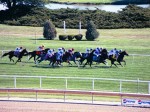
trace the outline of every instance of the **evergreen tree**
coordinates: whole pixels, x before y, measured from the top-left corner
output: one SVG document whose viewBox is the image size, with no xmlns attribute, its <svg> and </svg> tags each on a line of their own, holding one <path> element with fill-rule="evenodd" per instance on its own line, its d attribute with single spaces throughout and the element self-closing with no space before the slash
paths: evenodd
<svg viewBox="0 0 150 112">
<path fill-rule="evenodd" d="M 91 40 L 92 41 L 96 39 L 97 37 L 98 39 L 99 33 L 97 30 L 95 25 L 93 21 L 88 21 L 87 24 L 86 38 L 87 40 Z"/>
<path fill-rule="evenodd" d="M 56 38 L 57 33 L 54 25 L 50 20 L 49 20 L 45 22 L 43 30 L 43 34 L 44 38 L 48 39 L 49 40 L 54 40 L 52 39 Z"/>
</svg>

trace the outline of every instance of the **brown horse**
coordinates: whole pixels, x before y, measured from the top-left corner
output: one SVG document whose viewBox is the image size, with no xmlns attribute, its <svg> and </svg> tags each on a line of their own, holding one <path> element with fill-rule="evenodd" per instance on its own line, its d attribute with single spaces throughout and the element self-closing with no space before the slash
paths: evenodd
<svg viewBox="0 0 150 112">
<path fill-rule="evenodd" d="M 5 53 L 0 57 L 2 58 L 8 55 L 11 62 L 12 60 L 14 63 L 14 60 L 12 59 L 14 56 L 18 58 L 16 62 L 15 61 L 15 65 L 17 62 L 21 62 L 22 57 L 28 54 L 28 51 L 25 49 L 23 49 L 18 56 L 16 54 L 15 56 L 15 51 L 10 51 L 6 53 Z"/>
</svg>

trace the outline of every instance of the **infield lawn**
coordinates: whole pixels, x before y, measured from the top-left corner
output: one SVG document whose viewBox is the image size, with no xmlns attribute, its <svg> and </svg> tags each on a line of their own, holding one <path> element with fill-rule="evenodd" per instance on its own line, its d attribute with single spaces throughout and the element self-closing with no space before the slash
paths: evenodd
<svg viewBox="0 0 150 112">
<path fill-rule="evenodd" d="M 14 50 L 17 46 L 21 46 L 29 51 L 36 50 L 39 45 L 43 45 L 47 48 L 54 48 L 57 52 L 57 48 L 62 47 L 67 48 L 65 49 L 73 48 L 77 51 L 85 52 L 86 48 L 91 48 L 102 47 L 106 48 L 110 50 L 114 48 L 126 50 L 130 56 L 124 58 L 128 64 L 124 67 L 120 67 L 118 68 L 114 67 L 110 68 L 102 64 L 96 65 L 95 62 L 91 69 L 88 65 L 85 68 L 81 67 L 78 68 L 75 64 L 69 67 L 67 63 L 63 63 L 63 67 L 52 68 L 48 66 L 49 62 L 45 61 L 41 63 L 37 66 L 34 63 L 33 59 L 27 63 L 27 57 L 22 58 L 22 63 L 17 63 L 16 65 L 12 62 L 9 61 L 8 57 L 5 57 L 0 60 L 0 75 L 10 75 L 33 76 L 43 76 L 66 77 L 78 77 L 101 78 L 125 79 L 138 80 L 136 79 L 143 80 L 150 80 L 150 56 L 133 56 L 130 54 L 150 54 L 150 28 L 138 29 L 99 29 L 100 36 L 97 40 L 93 41 L 86 41 L 85 36 L 85 29 L 82 29 L 82 33 L 84 36 L 82 41 L 78 41 L 74 40 L 70 41 L 66 40 L 67 41 L 59 41 L 58 37 L 54 40 L 45 40 L 42 35 L 43 28 L 41 27 L 14 26 L 0 25 L 0 50 Z M 27 82 L 23 82 L 21 78 L 18 83 L 19 83 L 18 87 L 29 87 L 36 88 L 38 84 L 39 80 L 31 79 L 30 78 Z M 46 88 L 56 88 L 54 87 L 62 88 L 61 84 L 65 83 L 60 80 L 55 80 L 55 83 L 49 85 L 48 82 L 52 81 L 50 78 L 49 80 L 45 79 L 45 83 L 42 85 Z M 114 81 L 111 86 L 109 85 L 103 84 L 103 80 L 101 83 L 97 82 L 99 85 L 95 86 L 99 90 L 107 90 L 112 89 L 112 91 L 119 87 L 116 87 Z M 89 86 L 87 83 L 82 83 L 76 80 L 70 88 L 74 88 L 79 87 L 86 89 L 90 86 L 91 82 L 89 82 Z M 9 84 L 7 78 L 5 79 L 0 79 L 0 87 L 12 87 L 13 80 L 9 80 Z M 67 34 L 78 34 L 78 29 L 67 29 Z M 135 84 L 130 85 L 126 82 L 124 89 L 126 86 L 130 86 L 130 89 L 126 91 L 135 92 L 134 88 Z M 144 86 L 140 86 L 142 92 L 147 93 L 148 84 L 144 84 Z M 56 35 L 64 34 L 63 29 L 57 29 L 58 34 Z M 110 62 L 108 59 L 107 61 L 110 66 Z M 56 82 L 60 84 L 58 86 Z M 0 56 L 1 54 L 3 52 L 0 52 Z M 15 61 L 17 59 L 14 57 Z"/>
</svg>

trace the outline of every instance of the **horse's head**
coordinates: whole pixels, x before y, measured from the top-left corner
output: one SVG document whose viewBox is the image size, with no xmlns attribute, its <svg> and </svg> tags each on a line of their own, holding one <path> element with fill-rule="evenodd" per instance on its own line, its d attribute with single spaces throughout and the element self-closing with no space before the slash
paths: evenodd
<svg viewBox="0 0 150 112">
<path fill-rule="evenodd" d="M 82 53 L 80 52 L 74 52 L 73 56 L 77 58 L 81 58 L 82 57 Z"/>
<path fill-rule="evenodd" d="M 119 54 L 122 54 L 128 56 L 130 55 L 125 51 L 127 50 L 123 51 Z"/>
<path fill-rule="evenodd" d="M 25 54 L 25 53 L 28 54 L 28 52 L 26 48 L 22 50 L 22 53 Z"/>
</svg>

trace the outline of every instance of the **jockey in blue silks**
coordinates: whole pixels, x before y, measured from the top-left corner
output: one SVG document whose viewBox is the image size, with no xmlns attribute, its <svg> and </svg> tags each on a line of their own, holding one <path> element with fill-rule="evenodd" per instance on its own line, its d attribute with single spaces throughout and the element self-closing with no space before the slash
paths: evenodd
<svg viewBox="0 0 150 112">
<path fill-rule="evenodd" d="M 101 55 L 102 48 L 98 47 L 97 47 L 94 52 L 93 55 L 94 55 L 93 58 L 94 61 L 98 61 L 97 60 L 99 56 L 100 55 Z"/>
<path fill-rule="evenodd" d="M 22 51 L 22 47 L 17 47 L 14 51 L 14 55 L 16 55 L 18 57 L 21 51 Z"/>
<path fill-rule="evenodd" d="M 84 57 L 87 58 L 88 57 L 90 53 L 90 49 L 88 48 L 87 47 Z"/>
</svg>

